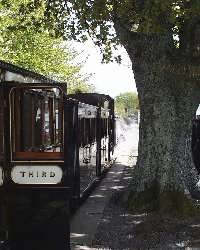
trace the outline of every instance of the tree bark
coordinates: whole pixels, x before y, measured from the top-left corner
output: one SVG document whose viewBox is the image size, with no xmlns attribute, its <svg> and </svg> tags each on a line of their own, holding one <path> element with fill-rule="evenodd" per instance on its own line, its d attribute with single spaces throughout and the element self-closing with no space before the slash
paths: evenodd
<svg viewBox="0 0 200 250">
<path fill-rule="evenodd" d="M 171 79 L 163 74 L 152 82 L 151 75 L 142 76 L 135 73 L 136 82 L 141 82 L 142 78 L 148 84 L 138 84 L 138 91 L 140 99 L 140 109 L 141 113 L 139 151 L 137 166 L 139 175 L 137 181 L 136 190 L 140 192 L 149 187 L 155 180 L 159 185 L 161 190 L 177 190 L 182 191 L 187 188 L 191 190 L 197 181 L 197 175 L 193 163 L 191 151 L 191 145 L 192 120 L 194 117 L 199 103 L 195 97 L 196 94 L 195 89 L 190 83 L 186 84 L 179 79 Z"/>
<path fill-rule="evenodd" d="M 140 108 L 140 128 L 138 156 L 137 166 L 136 166 L 132 185 L 133 193 L 129 201 L 131 207 L 139 207 L 147 209 L 160 210 L 170 212 L 176 210 L 180 213 L 192 213 L 192 206 L 185 195 L 186 190 L 193 192 L 198 179 L 197 171 L 195 169 L 192 158 L 191 146 L 192 121 L 195 116 L 196 111 L 200 102 L 200 86 L 189 78 L 167 72 L 164 66 L 168 64 L 168 54 L 171 49 L 171 41 L 168 33 L 162 36 L 156 35 L 135 34 L 128 31 L 116 23 L 115 27 L 122 44 L 123 44 L 127 51 L 131 60 L 138 93 Z"/>
</svg>

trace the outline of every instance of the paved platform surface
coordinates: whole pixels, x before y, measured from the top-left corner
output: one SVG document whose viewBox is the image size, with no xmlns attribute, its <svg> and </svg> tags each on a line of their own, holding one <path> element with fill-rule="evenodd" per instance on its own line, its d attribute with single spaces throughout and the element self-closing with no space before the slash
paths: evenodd
<svg viewBox="0 0 200 250">
<path fill-rule="evenodd" d="M 85 249 L 89 249 L 87 247 L 89 244 L 90 246 L 97 228 L 103 215 L 104 208 L 109 201 L 114 191 L 121 188 L 117 184 L 124 169 L 125 165 L 119 164 L 114 164 L 101 183 L 93 192 L 90 196 L 77 212 L 73 218 L 71 222 L 71 250 Z"/>
<path fill-rule="evenodd" d="M 109 202 L 114 192 L 115 192 L 125 187 L 119 185 L 121 177 L 123 178 L 124 169 L 128 166 L 136 164 L 137 149 L 138 137 L 138 125 L 133 124 L 133 126 L 122 130 L 118 146 L 115 151 L 116 163 L 111 167 L 106 176 L 101 182 L 100 184 L 92 193 L 76 213 L 72 219 L 71 224 L 71 250 L 87 250 L 92 249 L 88 246 L 90 246 L 94 238 L 95 234 L 103 216 L 104 209 Z"/>
</svg>

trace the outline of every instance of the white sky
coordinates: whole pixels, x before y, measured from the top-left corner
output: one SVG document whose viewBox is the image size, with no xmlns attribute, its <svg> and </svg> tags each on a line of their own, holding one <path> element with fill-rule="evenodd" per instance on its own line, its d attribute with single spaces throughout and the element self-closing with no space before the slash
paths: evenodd
<svg viewBox="0 0 200 250">
<path fill-rule="evenodd" d="M 73 43 L 73 47 L 78 51 L 81 52 L 80 56 L 80 60 L 84 60 L 87 58 L 86 62 L 83 68 L 83 72 L 88 74 L 92 73 L 92 75 L 89 82 L 95 86 L 97 92 L 110 95 L 110 96 L 114 97 L 124 92 L 130 91 L 137 92 L 135 84 L 134 76 L 131 67 L 131 63 L 129 58 L 124 48 L 119 48 L 122 59 L 122 64 L 120 65 L 116 63 L 102 64 L 101 61 L 102 57 L 98 48 L 93 45 L 92 41 L 88 41 L 83 44 L 79 43 Z"/>
<path fill-rule="evenodd" d="M 200 106 L 199 104 L 197 111 L 196 110 L 196 115 L 200 115 Z"/>
</svg>

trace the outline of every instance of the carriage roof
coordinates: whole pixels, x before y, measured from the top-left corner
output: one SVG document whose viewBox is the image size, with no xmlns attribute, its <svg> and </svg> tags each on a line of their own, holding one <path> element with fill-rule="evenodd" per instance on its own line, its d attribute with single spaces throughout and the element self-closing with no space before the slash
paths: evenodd
<svg viewBox="0 0 200 250">
<path fill-rule="evenodd" d="M 91 105 L 97 106 L 104 107 L 105 102 L 108 102 L 108 108 L 113 109 L 114 99 L 112 98 L 108 95 L 96 93 L 75 93 L 77 94 L 72 94 L 66 95 L 69 97 Z"/>
<path fill-rule="evenodd" d="M 6 81 L 8 82 L 15 81 L 13 82 L 30 83 L 42 83 L 58 84 L 60 85 L 61 83 L 52 79 L 46 77 L 33 71 L 26 69 L 23 68 L 7 62 L 0 60 L 0 82 Z"/>
</svg>

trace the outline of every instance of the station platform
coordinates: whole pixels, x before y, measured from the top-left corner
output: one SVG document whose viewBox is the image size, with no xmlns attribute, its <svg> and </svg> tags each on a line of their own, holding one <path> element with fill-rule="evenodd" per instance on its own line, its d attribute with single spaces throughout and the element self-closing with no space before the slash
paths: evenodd
<svg viewBox="0 0 200 250">
<path fill-rule="evenodd" d="M 76 250 L 93 249 L 95 248 L 91 248 L 92 243 L 96 233 L 98 226 L 102 220 L 103 216 L 104 209 L 109 202 L 114 193 L 126 187 L 119 185 L 120 181 L 124 176 L 124 171 L 127 166 L 119 163 L 115 163 L 110 169 L 106 176 L 102 181 L 99 186 L 95 189 L 82 206 L 81 206 L 72 219 L 71 224 L 71 250 Z"/>
<path fill-rule="evenodd" d="M 138 124 L 134 124 L 121 132 L 121 136 L 119 135 L 120 140 L 115 150 L 115 155 L 116 159 L 113 165 L 109 170 L 105 177 L 87 199 L 83 204 L 77 211 L 73 217 L 71 221 L 71 235 L 70 239 L 71 243 L 71 250 L 82 250 L 101 249 L 92 247 L 98 227 L 104 218 L 103 217 L 104 210 L 109 203 L 114 194 L 124 189 L 129 185 L 131 178 L 130 174 L 136 163 L 137 156 L 138 140 Z"/>
</svg>

